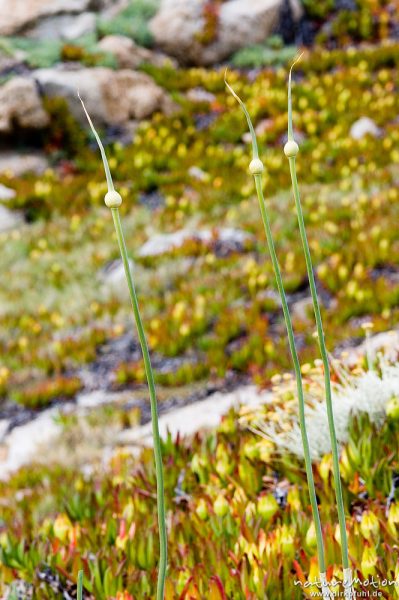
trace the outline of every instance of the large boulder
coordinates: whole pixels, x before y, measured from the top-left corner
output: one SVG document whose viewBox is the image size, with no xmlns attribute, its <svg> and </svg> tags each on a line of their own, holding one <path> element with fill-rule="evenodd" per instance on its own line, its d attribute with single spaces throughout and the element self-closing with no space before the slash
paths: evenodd
<svg viewBox="0 0 399 600">
<path fill-rule="evenodd" d="M 33 75 L 41 87 L 44 94 L 50 97 L 64 97 L 72 113 L 81 124 L 88 125 L 77 95 L 78 89 L 89 112 L 97 124 L 122 126 L 134 120 L 147 118 L 157 111 L 172 112 L 175 107 L 171 99 L 164 90 L 157 85 L 152 78 L 145 74 L 129 70 L 116 71 L 102 67 L 73 69 L 63 66 L 50 69 L 40 69 L 35 71 Z"/>
<path fill-rule="evenodd" d="M 42 101 L 38 92 L 36 84 L 33 79 L 21 77 L 17 77 L 12 79 L 0 87 L 0 133 L 11 133 L 15 126 L 25 129 L 41 129 L 47 126 L 49 122 L 49 118 L 43 107 Z"/>
<path fill-rule="evenodd" d="M 241 48 L 263 42 L 277 27 L 284 0 L 229 0 L 221 4 L 217 16 L 217 29 L 213 40 L 208 43 L 201 41 L 206 25 L 206 12 L 209 5 L 209 0 L 163 0 L 160 9 L 150 23 L 150 28 L 159 47 L 168 54 L 175 57 L 183 64 L 191 64 L 209 65 L 222 61 Z M 299 0 L 290 0 L 294 18 L 299 19 L 301 15 L 301 5 Z"/>
<path fill-rule="evenodd" d="M 92 3 L 91 0 L 1 0 L 0 21 L 0 35 L 13 35 L 23 30 L 42 18 L 59 14 L 77 14 L 86 11 Z"/>
</svg>

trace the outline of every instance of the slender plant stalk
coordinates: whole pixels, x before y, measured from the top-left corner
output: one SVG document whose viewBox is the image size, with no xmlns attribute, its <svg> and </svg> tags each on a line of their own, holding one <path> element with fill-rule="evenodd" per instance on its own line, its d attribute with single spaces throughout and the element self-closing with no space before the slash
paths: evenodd
<svg viewBox="0 0 399 600">
<path fill-rule="evenodd" d="M 339 522 L 342 558 L 344 573 L 345 598 L 353 598 L 353 592 L 348 552 L 348 547 L 345 514 L 340 474 L 338 447 L 334 422 L 329 361 L 326 347 L 321 314 L 315 281 L 311 256 L 308 243 L 301 202 L 296 170 L 296 158 L 299 148 L 294 139 L 293 130 L 292 105 L 292 70 L 299 58 L 293 64 L 290 70 L 288 86 L 288 140 L 284 150 L 289 161 L 289 165 L 300 234 L 303 247 L 313 306 L 317 330 L 317 337 L 323 365 L 328 421 L 332 452 L 333 475 Z"/>
<path fill-rule="evenodd" d="M 319 570 L 321 575 L 325 575 L 326 569 L 323 539 L 321 524 L 313 475 L 305 417 L 305 408 L 301 369 L 295 342 L 293 328 L 280 269 L 276 253 L 262 185 L 262 173 L 264 169 L 263 164 L 259 158 L 259 154 L 256 136 L 247 107 L 226 81 L 226 86 L 239 103 L 246 117 L 252 139 L 253 159 L 250 165 L 250 172 L 254 177 L 259 204 L 266 235 L 268 247 L 272 262 L 278 289 L 280 295 L 287 333 L 289 346 L 292 358 L 295 373 L 298 396 L 300 428 L 301 432 L 309 494 L 313 517 L 315 525 Z M 324 598 L 331 598 L 326 583 L 322 589 Z"/>
<path fill-rule="evenodd" d="M 77 592 L 77 600 L 83 600 L 83 570 L 82 570 L 78 573 Z"/>
<path fill-rule="evenodd" d="M 151 412 L 157 487 L 157 502 L 160 548 L 160 556 L 156 600 L 164 600 L 164 595 L 167 564 L 167 535 L 166 526 L 163 469 L 161 445 L 159 430 L 157 401 L 154 378 L 148 346 L 141 317 L 134 281 L 132 275 L 119 212 L 119 207 L 122 203 L 122 199 L 119 193 L 115 191 L 109 167 L 104 148 L 82 100 L 81 101 L 86 115 L 101 152 L 108 186 L 108 192 L 105 197 L 105 203 L 111 210 L 119 247 L 129 291 L 135 321 L 144 362 L 150 397 Z"/>
</svg>

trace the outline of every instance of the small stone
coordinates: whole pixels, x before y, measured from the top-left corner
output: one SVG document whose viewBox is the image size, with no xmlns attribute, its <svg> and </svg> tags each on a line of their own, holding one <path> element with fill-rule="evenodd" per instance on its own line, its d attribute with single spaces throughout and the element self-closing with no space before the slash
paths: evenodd
<svg viewBox="0 0 399 600">
<path fill-rule="evenodd" d="M 2 184 L 0 184 L 0 200 L 3 201 L 8 201 L 14 199 L 16 196 L 16 191 L 13 189 L 9 188 Z"/>
<path fill-rule="evenodd" d="M 33 79 L 22 77 L 15 77 L 0 87 L 0 132 L 5 133 L 11 133 L 16 125 L 24 129 L 44 129 L 49 123 L 49 118 L 45 110 L 36 85 Z"/>
<path fill-rule="evenodd" d="M 16 212 L 12 211 L 5 207 L 0 205 L 0 232 L 6 231 L 17 227 L 23 222 L 23 218 L 21 214 Z"/>
<path fill-rule="evenodd" d="M 49 166 L 47 159 L 39 153 L 35 154 L 21 154 L 10 152 L 0 153 L 0 173 L 4 173 L 11 177 L 18 177 L 28 173 L 42 174 Z"/>
<path fill-rule="evenodd" d="M 201 88 L 191 88 L 187 93 L 187 97 L 191 102 L 196 103 L 213 103 L 216 99 L 215 95 Z"/>
<path fill-rule="evenodd" d="M 371 118 L 367 117 L 362 117 L 353 123 L 350 129 L 350 135 L 354 140 L 358 140 L 366 135 L 370 135 L 373 137 L 379 137 L 381 134 L 381 130 Z"/>
<path fill-rule="evenodd" d="M 191 177 L 199 181 L 205 181 L 209 180 L 209 174 L 204 171 L 200 168 L 196 166 L 191 166 L 193 167 L 190 167 L 188 172 Z"/>
</svg>

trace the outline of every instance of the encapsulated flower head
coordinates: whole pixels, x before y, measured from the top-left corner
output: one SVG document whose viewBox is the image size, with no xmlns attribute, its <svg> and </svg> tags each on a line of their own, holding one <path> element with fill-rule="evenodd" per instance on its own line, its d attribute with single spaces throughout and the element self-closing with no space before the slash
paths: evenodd
<svg viewBox="0 0 399 600">
<path fill-rule="evenodd" d="M 289 158 L 296 157 L 299 151 L 299 147 L 297 143 L 293 140 L 288 140 L 284 147 L 284 151 L 285 155 Z"/>
<path fill-rule="evenodd" d="M 259 158 L 256 159 L 256 158 L 251 161 L 249 168 L 251 174 L 253 175 L 257 175 L 262 174 L 264 170 L 264 166 L 262 162 Z"/>
<path fill-rule="evenodd" d="M 115 190 L 112 190 L 107 193 L 104 199 L 105 203 L 108 208 L 118 208 L 122 203 L 122 198 L 120 194 Z"/>
</svg>

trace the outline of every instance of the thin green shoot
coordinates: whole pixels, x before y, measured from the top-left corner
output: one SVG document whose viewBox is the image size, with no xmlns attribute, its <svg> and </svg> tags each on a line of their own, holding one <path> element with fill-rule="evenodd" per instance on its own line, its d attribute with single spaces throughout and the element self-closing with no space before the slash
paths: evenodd
<svg viewBox="0 0 399 600">
<path fill-rule="evenodd" d="M 143 357 L 150 398 L 151 412 L 157 487 L 157 502 L 160 548 L 160 556 L 156 600 L 164 600 L 164 595 L 167 565 L 167 538 L 165 504 L 164 483 L 161 442 L 159 432 L 158 411 L 154 377 L 148 346 L 140 311 L 129 259 L 123 232 L 119 211 L 122 199 L 119 193 L 115 190 L 105 151 L 100 138 L 97 133 L 82 100 L 79 96 L 88 121 L 99 146 L 104 166 L 108 187 L 108 192 L 105 197 L 105 203 L 111 210 L 128 287 L 135 321 Z"/>
<path fill-rule="evenodd" d="M 320 307 L 315 280 L 312 261 L 306 231 L 301 202 L 296 170 L 296 158 L 299 148 L 294 139 L 293 130 L 292 105 L 292 71 L 300 56 L 291 66 L 288 83 L 288 141 L 284 148 L 284 152 L 288 158 L 299 228 L 304 253 L 312 300 L 316 324 L 318 343 L 324 370 L 325 394 L 333 463 L 333 475 L 340 531 L 342 559 L 344 572 L 344 578 L 345 598 L 349 599 L 353 597 L 352 579 L 349 561 L 345 514 L 340 474 L 338 446 L 335 429 L 331 387 L 330 368 L 323 327 Z"/>
<path fill-rule="evenodd" d="M 250 116 L 243 102 L 226 81 L 226 85 L 228 89 L 239 103 L 247 119 L 252 138 L 253 159 L 250 166 L 250 170 L 254 178 L 262 218 L 266 235 L 268 247 L 274 269 L 276 281 L 281 300 L 288 338 L 288 342 L 292 358 L 295 373 L 298 397 L 300 426 L 301 432 L 309 494 L 316 534 L 319 569 L 322 581 L 325 576 L 326 568 L 323 538 L 312 467 L 305 417 L 305 408 L 301 369 L 298 354 L 296 348 L 292 322 L 274 243 L 266 204 L 263 192 L 262 177 L 263 165 L 259 158 L 259 154 L 255 131 L 252 124 Z M 323 583 L 323 598 L 328 599 L 330 595 L 327 585 Z"/>
</svg>

